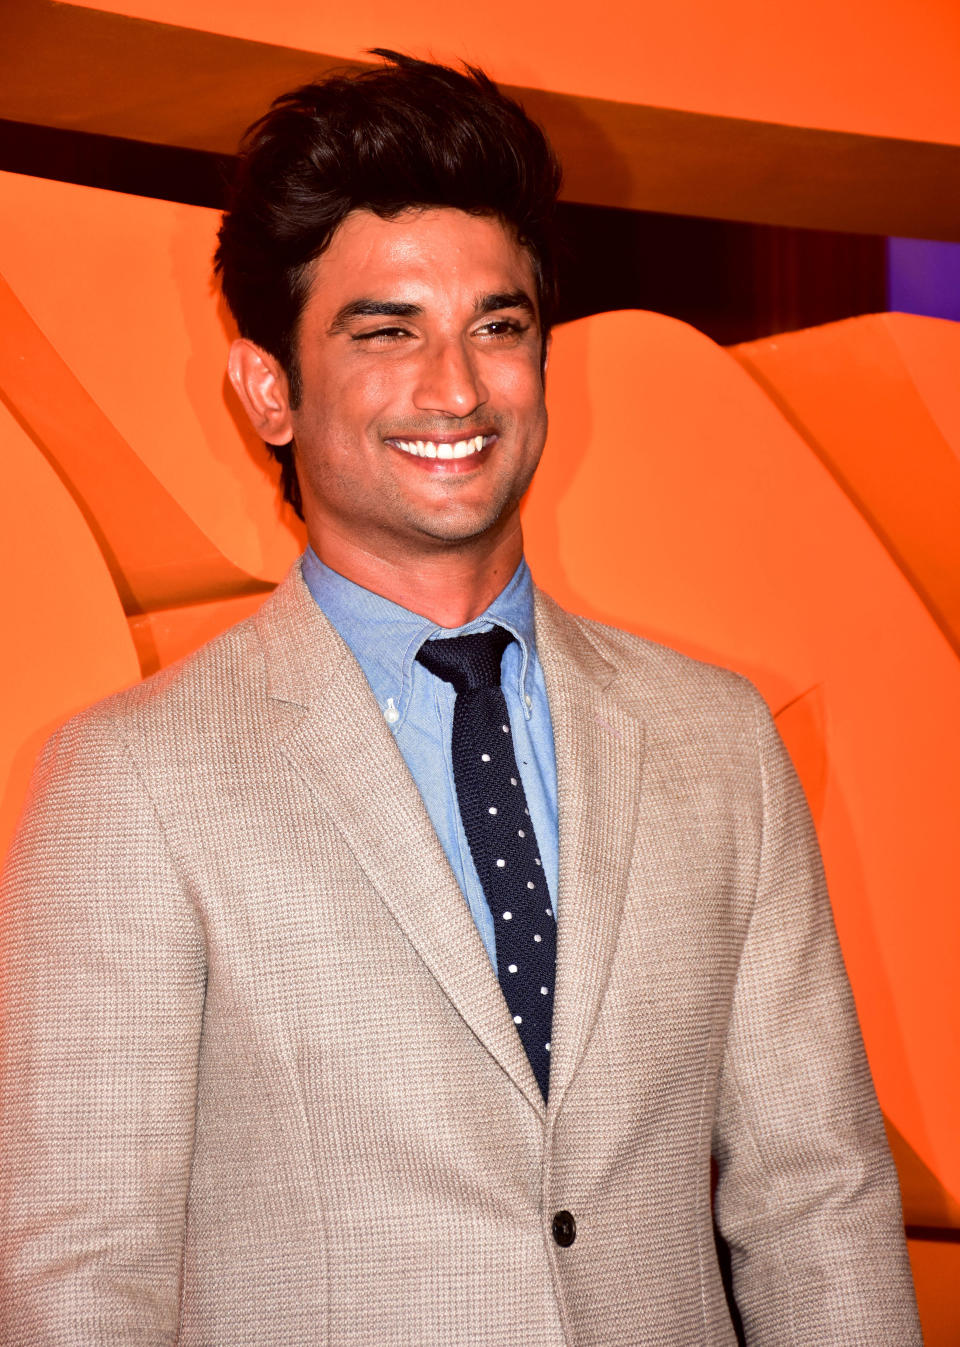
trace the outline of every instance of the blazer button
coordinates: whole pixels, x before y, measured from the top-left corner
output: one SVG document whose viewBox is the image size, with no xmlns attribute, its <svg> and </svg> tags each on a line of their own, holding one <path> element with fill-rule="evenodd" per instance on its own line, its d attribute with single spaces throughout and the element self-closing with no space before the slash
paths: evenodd
<svg viewBox="0 0 960 1347">
<path fill-rule="evenodd" d="M 571 1246 L 574 1242 L 576 1237 L 576 1224 L 573 1214 L 566 1210 L 560 1210 L 552 1218 L 552 1234 L 557 1245 L 564 1248 Z"/>
</svg>

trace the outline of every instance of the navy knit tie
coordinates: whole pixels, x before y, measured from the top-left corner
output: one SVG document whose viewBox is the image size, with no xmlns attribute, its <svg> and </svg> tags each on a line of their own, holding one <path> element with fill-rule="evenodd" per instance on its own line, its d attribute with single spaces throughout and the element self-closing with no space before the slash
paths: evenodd
<svg viewBox="0 0 960 1347">
<path fill-rule="evenodd" d="M 556 932 L 549 892 L 512 742 L 507 706 L 500 684 L 502 653 L 514 638 L 504 628 L 496 627 L 487 632 L 425 642 L 416 657 L 429 671 L 456 689 L 452 736 L 452 760 L 460 814 L 473 860 L 494 920 L 498 972 L 501 988 L 545 1100 L 548 1090 L 556 953 Z"/>
</svg>

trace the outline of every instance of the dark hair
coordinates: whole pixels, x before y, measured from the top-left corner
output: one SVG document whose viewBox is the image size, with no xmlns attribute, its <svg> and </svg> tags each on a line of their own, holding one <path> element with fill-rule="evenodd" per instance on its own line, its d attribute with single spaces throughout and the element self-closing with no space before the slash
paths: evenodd
<svg viewBox="0 0 960 1347">
<path fill-rule="evenodd" d="M 245 134 L 215 256 L 215 269 L 241 334 L 275 356 L 287 375 L 292 406 L 299 405 L 302 389 L 297 352 L 298 321 L 309 290 L 309 264 L 325 250 L 337 228 L 351 211 L 364 208 L 388 219 L 413 206 L 450 206 L 472 214 L 496 216 L 513 229 L 533 262 L 542 330 L 547 334 L 557 306 L 553 230 L 560 175 L 559 164 L 541 129 L 479 69 L 465 65 L 463 72 L 378 48 L 371 52 L 390 64 L 356 73 L 340 74 L 282 95 Z M 302 514 L 291 445 L 270 447 L 281 464 L 284 497 Z"/>
</svg>

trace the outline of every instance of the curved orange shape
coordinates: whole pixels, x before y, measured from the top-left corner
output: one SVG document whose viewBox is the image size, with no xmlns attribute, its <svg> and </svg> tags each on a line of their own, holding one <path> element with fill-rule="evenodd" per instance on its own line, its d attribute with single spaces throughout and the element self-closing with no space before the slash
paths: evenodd
<svg viewBox="0 0 960 1347">
<path fill-rule="evenodd" d="M 960 1224 L 960 1077 L 947 1065 L 959 1059 L 955 980 L 960 932 L 955 896 L 959 860 L 960 662 L 921 599 L 845 491 L 734 357 L 688 326 L 657 314 L 626 312 L 594 316 L 557 331 L 547 377 L 551 427 L 545 458 L 525 508 L 525 534 L 535 577 L 568 607 L 740 670 L 756 681 L 776 714 L 814 807 L 840 933 L 882 1106 L 917 1160 L 906 1195 L 908 1221 L 926 1225 Z"/>
<path fill-rule="evenodd" d="M 0 665 L 0 855 L 4 853 L 18 816 L 31 767 L 43 741 L 59 722 L 85 705 L 139 679 L 140 669 L 121 603 L 101 553 L 80 512 L 48 463 L 2 405 L 0 409 L 0 573 L 5 578 L 0 594 L 0 622 L 6 654 Z"/>
<path fill-rule="evenodd" d="M 0 396 L 55 468 L 95 536 L 126 612 L 139 613 L 207 598 L 269 592 L 273 585 L 250 577 L 221 554 L 132 451 L 48 341 L 0 275 Z"/>
<path fill-rule="evenodd" d="M 895 313 L 866 316 L 736 346 L 730 350 L 802 434 L 873 527 L 960 655 L 960 402 L 956 394 L 960 354 L 960 324 L 944 320 Z"/>
<path fill-rule="evenodd" d="M 232 398 L 224 373 L 232 330 L 212 288 L 211 261 L 219 215 L 213 211 L 0 172 L 0 257 L 9 292 L 0 331 L 0 388 L 55 463 L 101 536 L 132 612 L 268 588 L 281 577 L 302 546 L 302 528 L 279 498 L 275 466 Z"/>
</svg>

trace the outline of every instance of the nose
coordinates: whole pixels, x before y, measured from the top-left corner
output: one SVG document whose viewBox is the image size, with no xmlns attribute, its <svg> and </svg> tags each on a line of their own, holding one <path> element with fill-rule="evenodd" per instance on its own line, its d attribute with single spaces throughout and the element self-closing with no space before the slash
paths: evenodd
<svg viewBox="0 0 960 1347">
<path fill-rule="evenodd" d="M 477 367 L 476 355 L 460 339 L 451 339 L 433 344 L 424 352 L 413 400 L 419 410 L 442 414 L 461 419 L 469 415 L 488 400 L 488 393 Z"/>
</svg>

